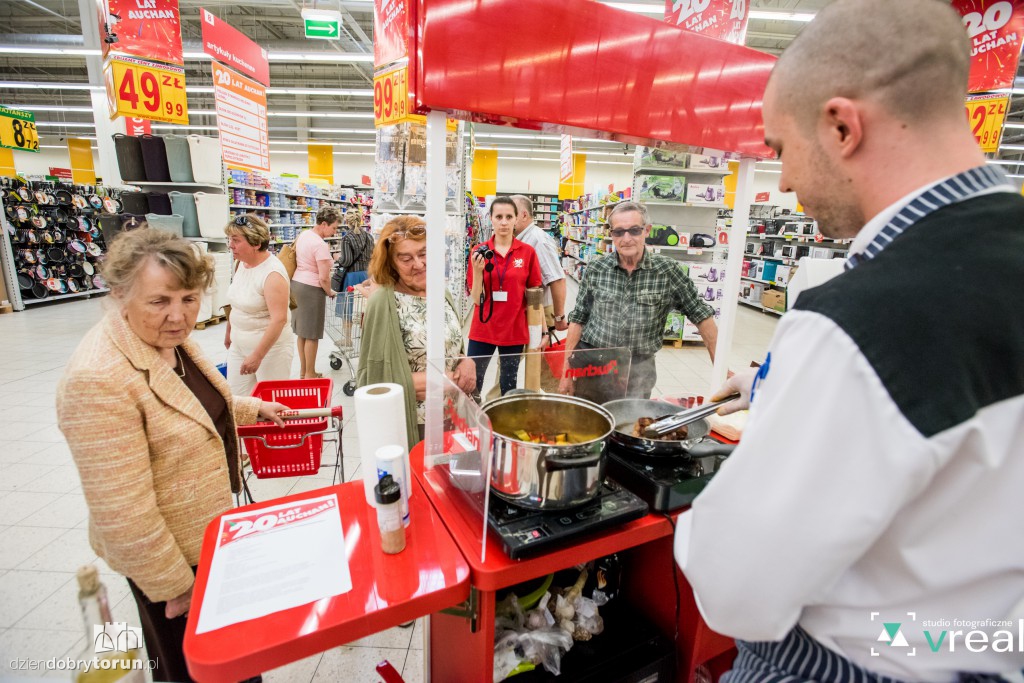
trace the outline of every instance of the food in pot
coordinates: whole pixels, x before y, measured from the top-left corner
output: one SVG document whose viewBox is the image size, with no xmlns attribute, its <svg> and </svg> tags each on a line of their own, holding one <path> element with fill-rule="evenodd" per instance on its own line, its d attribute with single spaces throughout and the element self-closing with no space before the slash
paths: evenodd
<svg viewBox="0 0 1024 683">
<path fill-rule="evenodd" d="M 530 443 L 553 445 L 567 445 L 580 442 L 579 440 L 572 437 L 567 433 L 559 433 L 555 434 L 543 433 L 532 433 L 520 429 L 513 432 L 512 436 L 518 440 Z"/>
<path fill-rule="evenodd" d="M 633 429 L 633 436 L 639 438 L 651 438 L 643 436 L 647 427 L 663 418 L 641 417 L 636 422 Z M 688 433 L 688 429 L 685 425 L 673 431 L 656 438 L 653 440 L 677 441 L 686 440 Z"/>
</svg>

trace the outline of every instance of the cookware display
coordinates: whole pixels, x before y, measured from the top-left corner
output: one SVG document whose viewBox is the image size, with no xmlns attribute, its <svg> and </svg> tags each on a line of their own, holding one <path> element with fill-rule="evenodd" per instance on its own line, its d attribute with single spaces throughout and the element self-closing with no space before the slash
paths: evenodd
<svg viewBox="0 0 1024 683">
<path fill-rule="evenodd" d="M 493 431 L 491 488 L 493 493 L 504 500 L 529 509 L 546 510 L 565 509 L 591 501 L 601 491 L 606 463 L 606 440 L 616 426 L 611 412 L 588 401 L 574 397 L 546 394 L 508 395 L 486 403 L 482 408 L 491 421 Z"/>
<path fill-rule="evenodd" d="M 95 217 L 103 209 L 121 210 L 120 200 L 107 194 L 103 189 L 90 186 L 62 186 L 58 183 L 37 181 L 26 184 L 16 179 L 2 179 L 0 183 L 0 195 L 5 200 L 4 213 L 10 223 L 6 230 L 10 236 L 18 287 L 23 300 L 30 301 L 58 295 L 82 293 L 103 286 L 95 283 L 96 264 L 102 258 L 105 244 Z"/>
</svg>

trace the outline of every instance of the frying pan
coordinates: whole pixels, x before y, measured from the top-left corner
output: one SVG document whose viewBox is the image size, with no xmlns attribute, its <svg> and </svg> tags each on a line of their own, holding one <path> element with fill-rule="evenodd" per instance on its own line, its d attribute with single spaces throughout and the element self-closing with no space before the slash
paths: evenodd
<svg viewBox="0 0 1024 683">
<path fill-rule="evenodd" d="M 696 458 L 712 455 L 729 455 L 734 449 L 736 445 L 720 443 L 712 440 L 699 441 L 710 433 L 709 423 L 704 418 L 688 425 L 688 439 L 674 441 L 649 439 L 633 436 L 633 426 L 640 417 L 658 418 L 676 414 L 679 410 L 679 406 L 656 400 L 627 398 L 607 402 L 602 406 L 611 413 L 615 422 L 615 428 L 610 437 L 611 442 L 624 449 L 644 456 Z"/>
<path fill-rule="evenodd" d="M 19 272 L 17 276 L 18 283 L 21 290 L 29 290 L 32 288 L 33 282 L 31 275 L 25 272 Z"/>
</svg>

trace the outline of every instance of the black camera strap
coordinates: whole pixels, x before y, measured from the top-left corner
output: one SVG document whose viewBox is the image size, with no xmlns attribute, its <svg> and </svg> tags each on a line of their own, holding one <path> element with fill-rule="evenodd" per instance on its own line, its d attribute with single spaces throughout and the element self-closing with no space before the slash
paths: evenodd
<svg viewBox="0 0 1024 683">
<path fill-rule="evenodd" d="M 489 322 L 493 315 L 494 310 L 493 287 L 493 269 L 485 269 L 485 271 L 482 283 L 480 299 L 478 307 L 478 313 L 481 324 L 485 324 Z M 484 311 L 485 307 L 489 308 L 486 315 Z"/>
</svg>

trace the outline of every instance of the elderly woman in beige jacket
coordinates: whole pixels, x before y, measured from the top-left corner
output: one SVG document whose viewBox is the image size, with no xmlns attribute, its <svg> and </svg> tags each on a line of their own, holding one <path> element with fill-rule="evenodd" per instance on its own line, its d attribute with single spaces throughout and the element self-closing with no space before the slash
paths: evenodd
<svg viewBox="0 0 1024 683">
<path fill-rule="evenodd" d="M 240 490 L 239 446 L 235 426 L 263 419 L 282 424 L 278 413 L 286 407 L 249 397 L 232 397 L 222 376 L 189 338 L 197 318 L 202 292 L 213 282 L 213 260 L 197 252 L 188 242 L 162 231 L 142 229 L 121 234 L 112 243 L 102 269 L 115 304 L 100 323 L 87 333 L 70 360 L 58 390 L 57 407 L 60 424 L 80 474 L 89 513 L 90 544 L 111 568 L 126 576 L 136 600 L 150 658 L 159 660 L 155 681 L 189 681 L 182 651 L 183 636 L 204 529 L 211 519 L 232 507 L 232 492 Z"/>
</svg>

